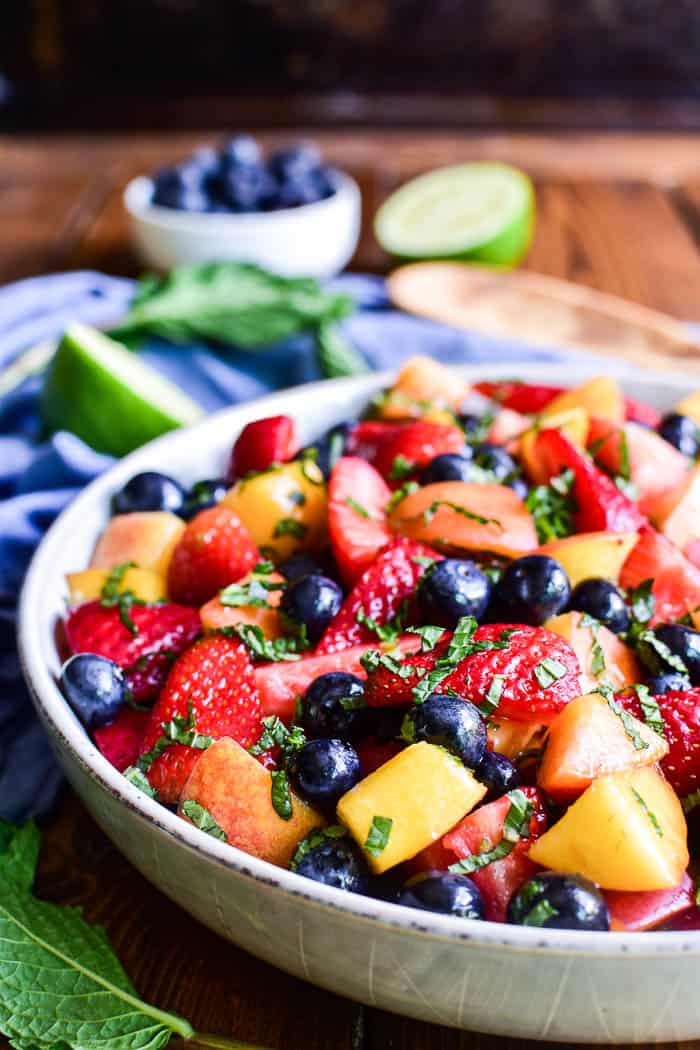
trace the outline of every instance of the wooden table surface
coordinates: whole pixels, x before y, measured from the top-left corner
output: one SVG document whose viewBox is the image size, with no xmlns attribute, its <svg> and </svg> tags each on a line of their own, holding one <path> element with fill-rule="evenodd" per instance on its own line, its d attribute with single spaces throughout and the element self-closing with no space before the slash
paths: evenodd
<svg viewBox="0 0 700 1050">
<path fill-rule="evenodd" d="M 700 319 L 700 137 L 688 135 L 522 134 L 383 132 L 322 133 L 316 136 L 331 161 L 355 174 L 363 191 L 365 224 L 353 268 L 384 272 L 389 262 L 372 238 L 370 218 L 383 197 L 402 180 L 429 167 L 464 159 L 487 158 L 511 161 L 530 171 L 537 184 L 539 215 L 537 236 L 526 266 L 548 274 L 569 278 L 687 319 Z M 103 923 L 141 994 L 157 1005 L 183 1013 L 197 1028 L 284 1050 L 463 1050 L 524 1050 L 526 1043 L 439 1028 L 357 1006 L 272 969 L 231 946 L 195 922 L 150 886 L 119 854 L 67 791 L 46 827 L 38 890 L 55 901 L 83 905 L 88 920 Z M 130 250 L 119 194 L 127 178 L 183 155 L 204 136 L 151 134 L 132 137 L 25 139 L 0 137 L 0 282 L 68 268 L 96 268 L 121 275 L 139 272 Z M 271 144 L 280 138 L 271 132 L 262 137 Z"/>
</svg>

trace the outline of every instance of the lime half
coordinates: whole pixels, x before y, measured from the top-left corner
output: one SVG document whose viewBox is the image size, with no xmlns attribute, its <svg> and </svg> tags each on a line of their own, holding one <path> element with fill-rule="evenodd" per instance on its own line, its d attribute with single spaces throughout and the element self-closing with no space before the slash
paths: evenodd
<svg viewBox="0 0 700 1050">
<path fill-rule="evenodd" d="M 387 199 L 376 214 L 375 234 L 382 247 L 391 254 L 405 259 L 468 259 L 500 266 L 514 266 L 523 258 L 529 247 L 534 229 L 535 207 L 534 193 L 531 181 L 522 171 L 504 164 L 475 162 L 438 169 L 409 181 Z"/>
<path fill-rule="evenodd" d="M 202 414 L 201 408 L 176 386 L 118 343 L 94 329 L 75 323 L 67 329 L 49 365 L 41 398 L 41 414 L 45 426 L 49 431 L 70 430 L 97 451 L 121 456 L 165 432 L 196 421 Z"/>
</svg>

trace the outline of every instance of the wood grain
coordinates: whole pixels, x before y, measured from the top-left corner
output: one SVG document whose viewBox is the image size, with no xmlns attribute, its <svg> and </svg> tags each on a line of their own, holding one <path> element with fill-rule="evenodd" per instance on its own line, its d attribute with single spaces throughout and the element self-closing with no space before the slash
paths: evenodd
<svg viewBox="0 0 700 1050">
<path fill-rule="evenodd" d="M 402 179 L 438 164 L 483 157 L 512 161 L 530 170 L 538 181 L 539 225 L 528 268 L 610 292 L 684 319 L 700 317 L 700 255 L 695 244 L 700 224 L 700 149 L 691 135 L 519 134 L 448 134 L 428 128 L 418 131 L 349 132 L 328 130 L 317 136 L 330 159 L 359 177 L 365 198 L 364 228 L 354 267 L 382 272 L 390 265 L 373 238 L 369 222 L 377 205 Z M 287 1050 L 531 1050 L 534 1044 L 452 1031 L 361 1008 L 271 969 L 202 928 L 153 889 L 117 852 L 67 791 L 55 815 L 47 821 L 38 890 L 56 901 L 82 904 L 90 921 L 103 922 L 139 992 L 159 1005 L 181 1011 L 198 1027 Z M 66 267 L 100 267 L 121 273 L 137 273 L 119 197 L 128 177 L 185 155 L 191 147 L 213 136 L 183 132 L 170 134 L 49 138 L 0 138 L 0 281 Z M 287 133 L 265 133 L 269 145 L 291 138 Z M 699 1050 L 700 1041 L 683 1045 Z"/>
</svg>

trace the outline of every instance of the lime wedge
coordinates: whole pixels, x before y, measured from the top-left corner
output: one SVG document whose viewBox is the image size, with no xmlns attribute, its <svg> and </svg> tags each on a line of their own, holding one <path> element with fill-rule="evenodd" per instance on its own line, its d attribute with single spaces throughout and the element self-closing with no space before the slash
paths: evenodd
<svg viewBox="0 0 700 1050">
<path fill-rule="evenodd" d="M 405 259 L 467 259 L 507 267 L 517 265 L 529 248 L 534 227 L 535 209 L 534 191 L 530 179 L 521 171 L 505 164 L 476 162 L 442 168 L 418 177 L 405 184 L 385 201 L 375 216 L 375 234 L 382 247 L 391 254 Z"/>
<path fill-rule="evenodd" d="M 97 451 L 121 456 L 165 432 L 196 421 L 202 414 L 201 408 L 176 386 L 118 343 L 94 329 L 75 323 L 67 329 L 49 365 L 41 398 L 41 414 L 45 426 L 50 432 L 63 429 L 73 432 Z"/>
</svg>

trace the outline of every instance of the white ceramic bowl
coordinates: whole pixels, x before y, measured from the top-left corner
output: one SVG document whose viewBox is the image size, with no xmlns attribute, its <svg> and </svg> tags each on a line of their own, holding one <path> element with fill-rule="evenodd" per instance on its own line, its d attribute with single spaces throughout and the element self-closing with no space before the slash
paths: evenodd
<svg viewBox="0 0 700 1050">
<path fill-rule="evenodd" d="M 134 179 L 126 186 L 122 200 L 129 215 L 132 237 L 140 255 L 147 264 L 162 271 L 183 264 L 232 260 L 253 262 L 286 276 L 332 277 L 344 268 L 354 253 L 360 233 L 361 199 L 358 184 L 346 173 L 333 169 L 328 173 L 336 191 L 332 196 L 319 202 L 276 211 L 238 214 L 216 213 L 189 213 L 152 204 L 153 181 L 145 175 Z"/>
<path fill-rule="evenodd" d="M 424 913 L 318 885 L 217 841 L 150 800 L 123 779 L 96 750 L 55 685 L 60 666 L 54 631 L 64 610 L 65 572 L 84 568 L 95 540 L 107 520 L 109 495 L 136 472 L 146 469 L 166 470 L 186 482 L 219 473 L 234 436 L 250 419 L 285 412 L 297 418 L 305 442 L 335 422 L 359 411 L 374 392 L 390 380 L 386 374 L 309 385 L 222 412 L 185 431 L 175 431 L 138 450 L 90 485 L 56 521 L 40 546 L 28 572 L 21 600 L 19 635 L 22 663 L 39 713 L 70 782 L 102 828 L 145 876 L 193 915 L 231 941 L 287 971 L 350 998 L 432 1022 L 485 1032 L 569 1042 L 625 1043 L 682 1040 L 700 1036 L 700 932 L 631 934 L 554 931 L 477 922 Z M 629 372 L 626 391 L 667 409 L 693 384 L 679 377 Z M 517 366 L 517 372 L 530 381 L 574 383 L 600 369 L 576 364 L 558 376 L 551 366 Z M 513 375 L 513 365 L 464 369 L 473 378 Z"/>
</svg>

